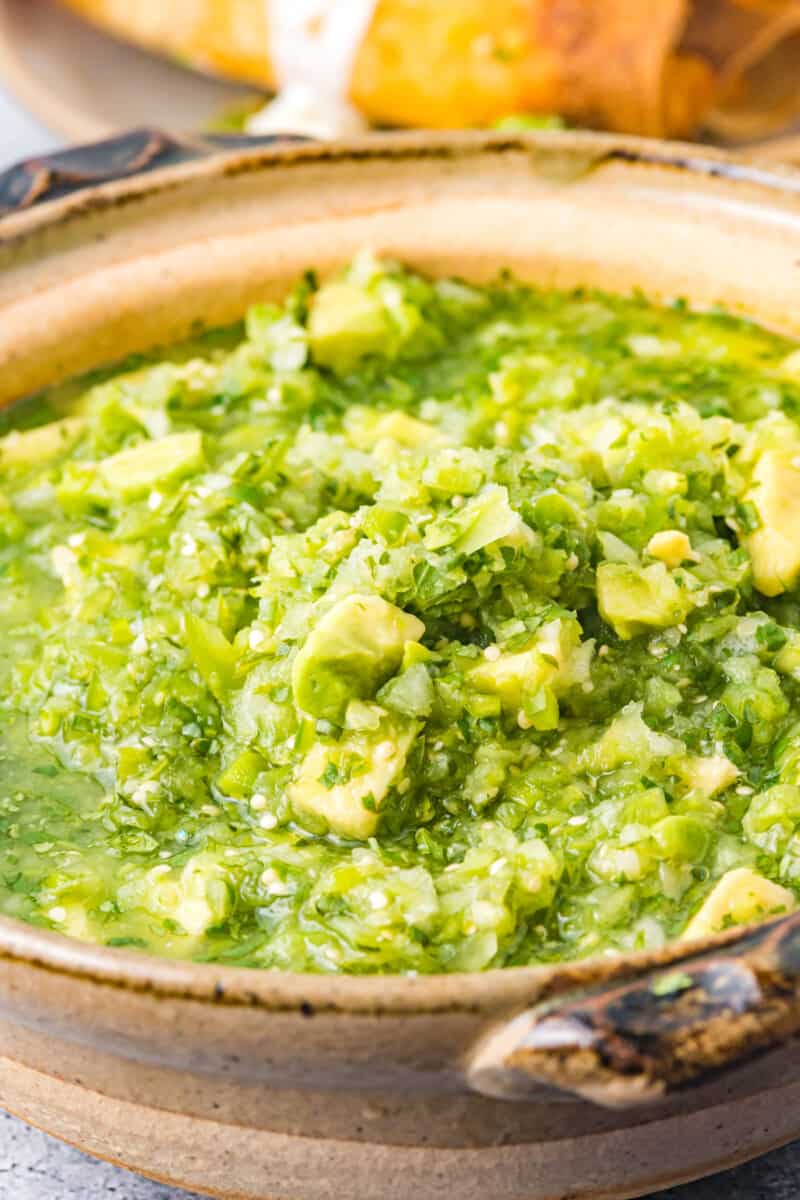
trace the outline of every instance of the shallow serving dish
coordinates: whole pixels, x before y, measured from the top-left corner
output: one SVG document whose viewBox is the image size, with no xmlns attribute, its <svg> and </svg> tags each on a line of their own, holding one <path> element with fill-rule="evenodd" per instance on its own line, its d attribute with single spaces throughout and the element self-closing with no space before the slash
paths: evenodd
<svg viewBox="0 0 800 1200">
<path fill-rule="evenodd" d="M 756 930 L 735 930 L 701 944 L 565 966 L 422 978 L 327 978 L 182 964 L 81 944 L 0 918 L 0 1101 L 13 1112 L 67 1140 L 151 1176 L 217 1195 L 252 1200 L 403 1200 L 453 1190 L 462 1196 L 520 1200 L 632 1196 L 741 1161 L 800 1134 L 800 918 L 794 915 Z M 252 301 L 280 292 L 306 267 L 331 270 L 365 245 L 426 271 L 486 279 L 503 266 L 545 285 L 587 284 L 726 307 L 800 335 L 800 175 L 760 169 L 695 148 L 590 135 L 377 137 L 352 146 L 257 149 L 209 157 L 145 133 L 88 156 L 31 165 L 0 180 L 0 373 L 0 401 L 7 402 L 94 365 L 237 318 Z M 76 192 L 75 181 L 89 176 L 106 181 Z"/>
</svg>

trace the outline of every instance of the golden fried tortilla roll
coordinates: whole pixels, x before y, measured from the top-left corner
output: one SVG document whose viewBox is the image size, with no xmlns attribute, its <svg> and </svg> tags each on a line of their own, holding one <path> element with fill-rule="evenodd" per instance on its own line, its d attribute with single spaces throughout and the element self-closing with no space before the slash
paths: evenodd
<svg viewBox="0 0 800 1200">
<path fill-rule="evenodd" d="M 351 91 L 355 102 L 380 122 L 442 127 L 480 125 L 512 112 L 557 112 L 576 122 L 653 134 L 688 131 L 710 98 L 711 78 L 703 64 L 675 57 L 672 52 L 686 21 L 686 0 L 662 0 L 655 6 L 633 0 L 452 0 L 381 0 L 356 62 Z M 684 102 L 674 110 L 670 103 L 673 78 L 680 78 Z"/>
<path fill-rule="evenodd" d="M 794 0 L 551 0 L 376 0 L 366 33 L 355 56 L 349 98 L 374 122 L 404 126 L 460 127 L 485 124 L 510 113 L 560 113 L 575 123 L 654 135 L 684 135 L 696 129 L 724 93 L 741 95 L 741 81 L 758 64 L 743 57 L 754 38 L 781 40 L 775 25 Z M 270 47 L 272 21 L 267 0 L 77 0 L 64 0 L 71 8 L 121 36 L 212 71 L 271 88 L 288 81 L 277 78 Z M 742 69 L 726 74 L 726 66 L 739 55 Z"/>
</svg>

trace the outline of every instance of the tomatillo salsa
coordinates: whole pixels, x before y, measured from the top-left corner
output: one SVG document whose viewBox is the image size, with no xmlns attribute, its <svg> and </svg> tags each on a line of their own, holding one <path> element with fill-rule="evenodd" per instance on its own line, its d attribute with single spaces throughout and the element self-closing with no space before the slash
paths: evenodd
<svg viewBox="0 0 800 1200">
<path fill-rule="evenodd" d="M 255 306 L 243 326 L 52 392 L 8 413 L 0 448 L 0 910 L 85 940 L 205 961 L 290 970 L 357 973 L 467 971 L 652 947 L 793 909 L 800 883 L 800 351 L 784 339 L 726 315 L 587 292 L 538 291 L 505 278 L 484 289 L 451 279 L 433 282 L 365 254 L 323 287 L 309 274 L 282 306 Z"/>
</svg>

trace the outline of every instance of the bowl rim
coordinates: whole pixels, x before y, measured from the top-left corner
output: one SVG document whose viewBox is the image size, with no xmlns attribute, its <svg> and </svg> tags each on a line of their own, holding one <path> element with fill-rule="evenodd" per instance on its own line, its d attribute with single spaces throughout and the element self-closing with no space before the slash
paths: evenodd
<svg viewBox="0 0 800 1200">
<path fill-rule="evenodd" d="M 668 965 L 734 944 L 760 925 L 742 926 L 688 944 L 674 941 L 657 950 L 604 955 L 555 964 L 494 968 L 488 971 L 416 975 L 343 975 L 238 967 L 176 959 L 82 941 L 0 914 L 0 964 L 26 966 L 82 982 L 165 999 L 195 1001 L 216 1006 L 256 1008 L 274 1012 L 417 1015 L 455 1012 L 485 1014 Z M 582 131 L 535 131 L 520 133 L 473 131 L 445 132 L 381 133 L 341 142 L 238 149 L 99 184 L 13 214 L 0 221 L 0 246 L 12 249 L 40 231 L 117 205 L 130 203 L 207 178 L 221 179 L 308 162 L 319 164 L 382 159 L 389 161 L 434 157 L 457 160 L 484 154 L 527 153 L 574 163 L 586 172 L 609 162 L 685 172 L 699 178 L 721 180 L 729 187 L 761 190 L 764 202 L 800 201 L 800 170 L 788 166 L 750 162 L 745 156 L 697 144 Z"/>
<path fill-rule="evenodd" d="M 190 158 L 78 188 L 53 198 L 35 199 L 31 205 L 0 216 L 0 249 L 14 248 L 42 229 L 52 230 L 98 213 L 125 206 L 208 179 L 224 180 L 254 173 L 313 164 L 320 166 L 433 159 L 458 163 L 484 155 L 529 154 L 535 167 L 544 171 L 550 167 L 566 180 L 609 164 L 686 173 L 706 182 L 717 180 L 724 186 L 761 191 L 765 201 L 800 201 L 800 166 L 766 161 L 705 144 L 584 130 L 537 130 L 518 132 L 482 130 L 372 132 L 362 136 L 330 142 L 297 141 L 210 151 L 203 137 L 174 139 L 159 129 L 138 130 L 188 151 Z M 29 160 L 36 165 L 47 162 L 47 154 Z M 92 144 L 101 152 L 108 139 Z"/>
</svg>

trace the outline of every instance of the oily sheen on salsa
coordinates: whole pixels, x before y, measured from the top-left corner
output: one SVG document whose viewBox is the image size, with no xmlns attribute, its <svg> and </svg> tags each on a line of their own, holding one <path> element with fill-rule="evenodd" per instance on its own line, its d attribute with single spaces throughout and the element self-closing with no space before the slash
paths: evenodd
<svg viewBox="0 0 800 1200">
<path fill-rule="evenodd" d="M 241 326 L 57 390 L 6 413 L 0 460 L 0 912 L 85 940 L 197 960 L 300 971 L 425 973 L 530 964 L 654 947 L 792 910 L 800 888 L 800 353 L 791 342 L 727 315 L 590 292 L 539 291 L 502 277 L 488 288 L 425 278 L 365 254 L 321 287 L 310 273 L 281 306 L 255 306 Z"/>
</svg>

